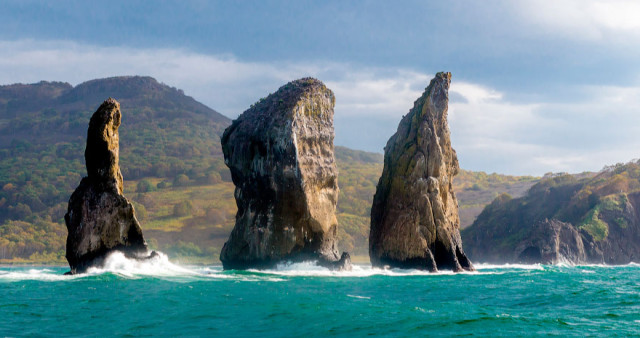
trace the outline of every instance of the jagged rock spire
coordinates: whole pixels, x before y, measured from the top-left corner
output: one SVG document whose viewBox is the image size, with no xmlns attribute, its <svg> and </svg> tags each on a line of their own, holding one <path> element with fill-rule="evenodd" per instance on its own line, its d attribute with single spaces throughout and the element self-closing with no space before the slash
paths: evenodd
<svg viewBox="0 0 640 338">
<path fill-rule="evenodd" d="M 120 106 L 116 100 L 108 98 L 93 115 L 89 124 L 85 154 L 88 177 L 84 177 L 70 198 L 65 221 L 68 231 L 66 256 L 73 274 L 83 272 L 93 266 L 100 266 L 107 255 L 114 251 L 123 251 L 128 257 L 139 258 L 147 258 L 156 254 L 148 255 L 146 243 L 143 237 L 141 228 L 136 218 L 133 206 L 123 195 L 123 180 L 119 165 L 119 141 L 118 130 L 121 118 Z"/>
<path fill-rule="evenodd" d="M 371 261 L 374 266 L 386 266 L 423 269 L 434 271 L 439 269 L 472 270 L 472 265 L 464 253 L 459 231 L 458 203 L 452 188 L 452 179 L 458 173 L 459 167 L 456 153 L 452 148 L 447 120 L 448 96 L 451 74 L 441 72 L 436 75 L 420 98 L 415 101 L 413 109 L 402 119 L 395 134 L 390 138 L 385 148 L 384 170 L 378 184 L 371 211 L 371 224 L 369 244 Z"/>
</svg>

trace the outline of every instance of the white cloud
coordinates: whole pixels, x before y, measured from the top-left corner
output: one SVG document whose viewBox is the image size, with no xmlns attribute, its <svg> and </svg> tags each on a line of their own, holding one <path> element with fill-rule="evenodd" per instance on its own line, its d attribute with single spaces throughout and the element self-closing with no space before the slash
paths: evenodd
<svg viewBox="0 0 640 338">
<path fill-rule="evenodd" d="M 503 96 L 503 94 L 496 91 L 479 85 L 463 82 L 456 82 L 454 81 L 451 86 L 450 91 L 452 93 L 456 93 L 460 95 L 466 99 L 469 103 L 476 104 L 483 103 L 500 100 Z"/>
<path fill-rule="evenodd" d="M 412 107 L 415 100 L 419 97 L 431 78 L 429 75 L 403 70 L 399 70 L 382 74 L 379 70 L 371 69 L 350 69 L 351 73 L 346 73 L 344 77 L 327 80 L 325 84 L 336 93 L 336 108 L 352 114 L 363 116 L 381 115 L 400 116 L 407 113 Z"/>
<path fill-rule="evenodd" d="M 452 134 L 452 142 L 458 152 L 462 167 L 475 170 L 505 172 L 504 168 L 509 168 L 507 172 L 518 174 L 541 174 L 545 172 L 569 172 L 596 171 L 608 164 L 628 161 L 640 155 L 640 91 L 640 87 L 586 86 L 579 89 L 583 97 L 589 97 L 586 101 L 565 103 L 541 102 L 531 104 L 513 103 L 504 99 L 502 93 L 480 96 L 476 101 L 450 103 L 450 123 Z M 483 89 L 473 89 L 469 92 L 483 92 Z M 452 85 L 452 92 L 457 89 Z"/>
<path fill-rule="evenodd" d="M 0 83 L 29 83 L 44 80 L 66 81 L 75 84 L 91 79 L 119 75 L 150 75 L 165 83 L 182 89 L 189 95 L 231 117 L 235 117 L 254 102 L 288 81 L 305 76 L 314 76 L 324 81 L 336 94 L 336 143 L 360 149 L 380 151 L 397 126 L 401 116 L 407 113 L 432 78 L 434 74 L 404 69 L 370 68 L 341 63 L 306 62 L 282 64 L 240 61 L 232 56 L 206 55 L 185 50 L 102 47 L 63 41 L 22 41 L 0 41 Z M 542 174 L 546 172 L 597 170 L 605 165 L 640 157 L 640 86 L 622 87 L 594 85 L 571 89 L 589 100 L 566 98 L 563 103 L 545 102 L 513 102 L 505 92 L 485 85 L 458 80 L 457 74 L 453 74 L 449 119 L 453 142 L 463 168 L 514 174 Z"/>
<path fill-rule="evenodd" d="M 231 56 L 208 55 L 173 49 L 139 49 L 120 47 L 106 47 L 86 45 L 65 41 L 43 41 L 21 40 L 17 41 L 0 41 L 0 83 L 6 84 L 20 82 L 26 83 L 44 80 L 66 81 L 75 85 L 90 79 L 120 75 L 150 75 L 163 82 L 182 89 L 189 95 L 231 117 L 236 116 L 260 98 L 275 90 L 288 81 L 307 76 L 313 76 L 323 80 L 337 95 L 337 109 L 348 114 L 384 115 L 393 114 L 400 115 L 408 110 L 429 80 L 429 76 L 411 71 L 352 67 L 346 64 L 332 63 L 309 63 L 287 64 L 246 62 L 240 61 Z"/>
<path fill-rule="evenodd" d="M 627 39 L 633 38 L 636 42 L 640 35 L 640 2 L 633 0 L 556 0 L 552 1 L 540 0 L 525 0 L 512 3 L 516 9 L 516 13 L 526 22 L 530 22 L 546 33 L 553 35 L 562 35 L 569 38 L 585 40 L 616 40 L 620 42 L 631 42 Z"/>
</svg>

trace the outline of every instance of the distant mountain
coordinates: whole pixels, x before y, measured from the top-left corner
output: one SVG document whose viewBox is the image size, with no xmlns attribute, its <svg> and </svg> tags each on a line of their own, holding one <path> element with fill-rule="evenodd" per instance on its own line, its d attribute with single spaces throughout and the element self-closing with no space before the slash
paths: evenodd
<svg viewBox="0 0 640 338">
<path fill-rule="evenodd" d="M 556 263 L 561 262 L 623 264 L 640 261 L 640 161 L 608 167 L 598 173 L 548 175 L 530 189 L 524 197 L 516 198 L 506 195 L 500 196 L 484 209 L 473 224 L 462 232 L 465 249 L 474 261 L 502 263 L 508 262 L 545 263 Z"/>
<path fill-rule="evenodd" d="M 63 218 L 70 195 L 86 173 L 84 165 L 84 150 L 89 117 L 106 98 L 113 97 L 120 102 L 123 115 L 120 130 L 120 164 L 125 181 L 125 195 L 133 201 L 139 219 L 152 248 L 168 252 L 173 256 L 191 260 L 214 261 L 234 224 L 235 213 L 234 188 L 222 156 L 219 136 L 230 123 L 230 119 L 187 96 L 180 90 L 160 83 L 151 77 L 128 76 L 93 80 L 74 86 L 60 82 L 45 82 L 0 86 L 0 261 L 13 261 L 64 262 L 64 242 L 66 234 Z M 372 199 L 382 170 L 383 154 L 359 151 L 337 146 L 335 152 L 339 170 L 340 193 L 338 207 L 340 249 L 352 252 L 356 256 L 368 256 L 369 217 Z M 483 207 L 502 192 L 518 195 L 526 190 L 537 178 L 517 177 L 462 171 L 454 180 L 454 188 L 459 197 L 461 218 L 463 226 L 471 223 Z"/>
</svg>

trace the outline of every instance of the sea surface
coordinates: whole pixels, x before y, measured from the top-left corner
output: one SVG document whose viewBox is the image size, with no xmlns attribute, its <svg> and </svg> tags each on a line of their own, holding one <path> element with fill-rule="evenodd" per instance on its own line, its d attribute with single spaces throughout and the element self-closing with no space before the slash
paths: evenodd
<svg viewBox="0 0 640 338">
<path fill-rule="evenodd" d="M 640 335 L 640 265 L 616 266 L 476 265 L 478 271 L 471 273 L 428 273 L 411 270 L 383 270 L 357 265 L 351 272 L 332 272 L 311 263 L 284 265 L 269 271 L 224 271 L 218 266 L 204 267 L 182 266 L 170 262 L 164 255 L 150 262 L 138 263 L 116 254 L 110 257 L 104 269 L 95 269 L 84 275 L 63 277 L 66 267 L 0 267 L 0 336 L 146 336 L 303 337 L 384 335 L 389 336 L 426 336 L 472 335 L 489 336 L 556 335 L 565 336 L 603 335 Z"/>
</svg>

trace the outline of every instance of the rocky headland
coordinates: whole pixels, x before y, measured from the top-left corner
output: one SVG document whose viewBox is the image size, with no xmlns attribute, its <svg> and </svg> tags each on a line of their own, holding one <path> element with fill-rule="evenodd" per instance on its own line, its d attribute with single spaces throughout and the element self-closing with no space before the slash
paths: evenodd
<svg viewBox="0 0 640 338">
<path fill-rule="evenodd" d="M 337 229 L 336 206 L 339 192 L 333 142 L 334 136 L 333 120 L 335 100 L 334 94 L 320 81 L 310 78 L 304 78 L 286 84 L 275 93 L 261 100 L 239 116 L 225 131 L 221 139 L 225 162 L 230 169 L 235 189 L 235 197 L 238 210 L 235 225 L 221 252 L 220 258 L 225 269 L 270 268 L 281 262 L 313 260 L 332 269 L 351 269 L 349 253 L 339 254 L 337 247 Z"/>
<path fill-rule="evenodd" d="M 371 225 L 369 243 L 370 258 L 373 266 L 380 267 L 385 266 L 429 270 L 448 269 L 456 271 L 473 270 L 473 266 L 463 251 L 459 228 L 458 203 L 452 188 L 452 181 L 459 169 L 456 153 L 452 150 L 447 119 L 448 103 L 448 93 L 451 77 L 451 73 L 438 73 L 407 115 L 403 117 L 396 132 L 389 140 L 385 148 L 384 168 L 376 190 L 371 211 Z"/>
<path fill-rule="evenodd" d="M 85 272 L 89 267 L 101 265 L 106 255 L 114 251 L 121 251 L 128 257 L 144 259 L 154 255 L 149 253 L 132 205 L 123 195 L 123 179 L 119 165 L 119 137 L 118 130 L 121 120 L 120 104 L 115 100 L 110 98 L 104 102 L 92 116 L 89 124 L 85 154 L 85 159 L 88 176 L 83 178 L 69 200 L 67 213 L 64 217 L 68 232 L 66 248 L 66 256 L 73 274 Z"/>
<path fill-rule="evenodd" d="M 462 232 L 467 252 L 474 261 L 486 263 L 603 264 L 626 264 L 640 261 L 640 162 L 631 162 L 626 164 L 610 167 L 596 174 L 571 175 L 567 174 L 549 175 L 535 185 L 522 198 L 512 198 L 507 195 L 501 195 L 485 208 L 473 224 Z"/>
</svg>

